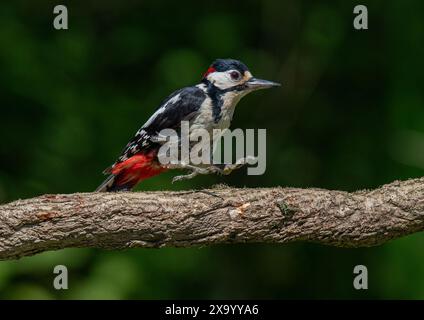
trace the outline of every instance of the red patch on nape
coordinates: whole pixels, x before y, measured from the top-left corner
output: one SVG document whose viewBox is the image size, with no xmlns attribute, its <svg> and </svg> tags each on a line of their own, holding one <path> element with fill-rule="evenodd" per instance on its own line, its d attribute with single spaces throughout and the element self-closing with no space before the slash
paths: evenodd
<svg viewBox="0 0 424 320">
<path fill-rule="evenodd" d="M 217 70 L 213 67 L 209 67 L 205 73 L 203 74 L 203 78 L 205 78 L 211 73 L 215 72 Z"/>
</svg>

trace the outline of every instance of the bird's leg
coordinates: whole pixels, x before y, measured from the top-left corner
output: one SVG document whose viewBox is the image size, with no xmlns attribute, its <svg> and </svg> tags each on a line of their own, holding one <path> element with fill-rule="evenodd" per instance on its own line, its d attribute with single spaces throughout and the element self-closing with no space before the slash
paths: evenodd
<svg viewBox="0 0 424 320">
<path fill-rule="evenodd" d="M 192 172 L 188 174 L 184 175 L 181 175 L 173 177 L 172 182 L 173 183 L 178 181 L 187 180 L 191 179 L 198 175 L 198 172 L 196 170 L 192 170 Z"/>
<path fill-rule="evenodd" d="M 209 169 L 209 167 L 205 168 L 199 167 L 192 165 L 184 163 L 177 163 L 175 164 L 169 164 L 165 167 L 168 169 L 184 169 L 191 170 L 191 173 L 184 175 L 177 176 L 172 179 L 172 183 L 178 181 L 191 179 L 198 175 L 199 174 L 209 174 L 211 173 Z"/>
<path fill-rule="evenodd" d="M 220 170 L 214 166 L 205 167 L 205 168 L 195 166 L 191 165 L 184 165 L 180 167 L 177 168 L 180 169 L 188 169 L 192 171 L 189 174 L 177 176 L 172 179 L 172 183 L 178 181 L 191 179 L 200 174 L 205 175 L 215 173 L 219 173 Z M 177 167 L 172 167 L 175 168 Z"/>
<path fill-rule="evenodd" d="M 177 176 L 172 179 L 172 182 L 191 179 L 200 174 L 205 175 L 210 174 L 214 174 L 229 175 L 233 171 L 240 168 L 249 163 L 253 164 L 257 162 L 256 158 L 252 156 L 247 157 L 238 159 L 235 164 L 225 164 L 213 165 L 206 167 L 199 167 L 188 164 L 181 163 L 168 165 L 167 168 L 172 169 L 186 169 L 191 170 L 190 174 Z"/>
<path fill-rule="evenodd" d="M 238 159 L 235 164 L 227 164 L 215 165 L 215 167 L 217 167 L 219 173 L 223 175 L 228 175 L 233 171 L 242 167 L 248 164 L 254 164 L 259 160 L 255 157 L 251 156 L 246 156 L 248 157 Z"/>
</svg>

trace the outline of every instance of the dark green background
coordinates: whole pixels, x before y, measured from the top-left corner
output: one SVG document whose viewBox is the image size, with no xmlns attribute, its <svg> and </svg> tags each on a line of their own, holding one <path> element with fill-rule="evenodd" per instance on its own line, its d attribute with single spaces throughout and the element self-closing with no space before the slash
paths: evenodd
<svg viewBox="0 0 424 320">
<path fill-rule="evenodd" d="M 256 76 L 284 83 L 282 88 L 254 93 L 242 100 L 236 110 L 233 128 L 267 128 L 267 172 L 262 176 L 247 176 L 245 169 L 226 177 L 203 177 L 171 185 L 170 180 L 175 173 L 167 173 L 144 182 L 137 190 L 169 190 L 208 187 L 222 182 L 232 186 L 285 186 L 330 188 L 350 191 L 376 187 L 394 180 L 424 176 L 424 103 L 423 99 L 424 5 L 423 1 L 360 1 L 369 9 L 369 30 L 357 31 L 352 27 L 354 1 L 129 1 L 72 1 L 69 5 L 69 31 L 53 30 L 53 7 L 63 1 L 15 1 L 0 3 L 0 203 L 50 193 L 88 192 L 96 188 L 103 178 L 101 171 L 113 162 L 129 139 L 167 95 L 180 87 L 196 84 L 213 59 L 230 57 L 244 61 Z M 138 249 L 115 252 L 90 249 L 74 249 L 46 253 L 12 262 L 0 262 L 0 298 L 392 298 L 424 298 L 423 234 L 416 234 L 375 248 L 361 249 L 342 249 L 304 243 L 284 245 L 234 245 L 203 248 L 146 250 Z M 353 267 L 358 264 L 367 265 L 369 273 L 369 291 L 355 291 L 352 286 Z M 69 291 L 53 291 L 53 266 L 64 263 L 69 269 Z"/>
</svg>

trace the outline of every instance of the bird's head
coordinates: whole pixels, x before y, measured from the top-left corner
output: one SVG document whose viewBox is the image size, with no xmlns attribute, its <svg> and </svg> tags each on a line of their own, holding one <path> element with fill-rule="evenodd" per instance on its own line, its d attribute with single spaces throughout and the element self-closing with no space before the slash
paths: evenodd
<svg viewBox="0 0 424 320">
<path fill-rule="evenodd" d="M 260 89 L 265 89 L 281 85 L 278 83 L 253 77 L 253 76 L 245 64 L 237 60 L 231 59 L 216 59 L 204 74 L 203 79 L 204 82 L 209 82 L 221 90 L 238 92 L 239 94 L 244 95 L 250 92 Z"/>
</svg>

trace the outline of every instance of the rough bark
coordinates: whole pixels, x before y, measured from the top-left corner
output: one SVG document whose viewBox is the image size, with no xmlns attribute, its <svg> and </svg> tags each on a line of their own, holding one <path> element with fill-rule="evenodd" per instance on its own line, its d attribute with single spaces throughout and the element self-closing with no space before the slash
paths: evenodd
<svg viewBox="0 0 424 320">
<path fill-rule="evenodd" d="M 360 191 L 352 193 L 319 189 L 271 188 L 238 189 L 225 187 L 196 192 L 89 193 L 46 195 L 30 199 L 20 200 L 0 206 L 0 259 L 14 259 L 44 251 L 73 247 L 94 247 L 112 249 L 135 247 L 184 247 L 228 243 L 284 243 L 302 240 L 343 247 L 358 247 L 378 245 L 395 238 L 423 230 L 424 226 L 424 178 L 401 182 L 397 181 L 371 191 Z"/>
</svg>

